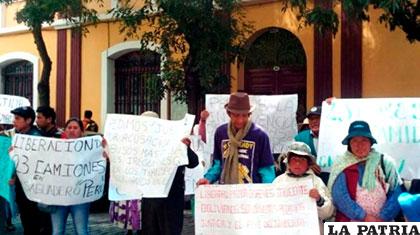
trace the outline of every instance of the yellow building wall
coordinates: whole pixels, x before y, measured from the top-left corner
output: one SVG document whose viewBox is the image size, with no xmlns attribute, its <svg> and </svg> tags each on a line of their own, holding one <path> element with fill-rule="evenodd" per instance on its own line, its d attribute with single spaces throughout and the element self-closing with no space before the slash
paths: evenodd
<svg viewBox="0 0 420 235">
<path fill-rule="evenodd" d="M 29 53 L 39 58 L 39 68 L 38 80 L 41 74 L 43 65 L 38 52 L 36 48 L 32 34 L 29 31 L 24 33 L 14 34 L 0 35 L 0 55 L 15 52 L 24 52 Z M 57 47 L 57 32 L 54 30 L 47 30 L 43 31 L 43 35 L 49 55 L 53 63 L 52 68 L 50 79 L 50 87 L 51 91 L 50 94 L 50 98 L 51 106 L 55 108 L 56 94 L 56 75 L 57 71 L 55 61 L 56 63 Z"/>
<path fill-rule="evenodd" d="M 419 97 L 420 77 L 420 46 L 419 42 L 411 44 L 406 38 L 405 33 L 398 29 L 391 32 L 383 24 L 379 24 L 378 19 L 380 11 L 371 9 L 371 22 L 363 24 L 363 92 L 362 90 L 363 97 Z"/>
<path fill-rule="evenodd" d="M 101 99 L 101 85 L 103 81 L 101 79 L 101 71 L 102 67 L 101 60 L 101 53 L 111 47 L 128 40 L 136 40 L 131 38 L 127 38 L 126 35 L 119 32 L 120 28 L 120 22 L 105 22 L 88 28 L 89 32 L 86 36 L 82 38 L 82 85 L 81 97 L 82 95 L 81 104 L 81 117 L 83 114 L 84 110 L 89 109 L 93 111 L 93 119 L 101 126 L 104 124 L 101 115 L 101 106 L 103 101 Z M 140 42 L 138 42 L 139 48 L 140 46 Z"/>
<path fill-rule="evenodd" d="M 16 14 L 25 4 L 25 2 L 23 1 L 19 1 L 5 6 L 4 7 L 4 15 L 3 17 L 4 21 L 3 26 L 6 27 L 12 27 L 17 26 L 19 25 L 16 20 Z"/>
<path fill-rule="evenodd" d="M 420 59 L 420 47 L 418 43 L 410 44 L 405 38 L 405 34 L 398 30 L 391 32 L 377 22 L 378 11 L 372 11 L 371 23 L 364 23 L 363 31 L 363 97 L 395 97 L 418 96 L 418 87 L 420 87 L 420 75 L 419 71 Z M 103 125 L 101 118 L 102 107 L 101 92 L 101 53 L 107 49 L 122 42 L 126 39 L 124 34 L 119 34 L 119 23 L 111 22 L 105 22 L 95 26 L 90 26 L 88 34 L 82 38 L 82 64 L 81 117 L 85 109 L 91 109 L 98 124 Z M 314 66 L 313 56 L 314 50 L 314 41 L 313 28 L 309 27 L 298 29 L 298 24 L 293 13 L 289 11 L 285 13 L 281 11 L 283 5 L 279 2 L 248 5 L 244 6 L 244 12 L 248 20 L 254 23 L 255 32 L 271 27 L 279 27 L 289 30 L 297 36 L 303 45 L 306 54 L 307 72 L 307 107 L 313 106 L 313 95 L 314 80 L 313 76 Z M 29 53 L 38 56 L 32 35 L 28 32 L 8 34 L 0 35 L 0 55 L 12 52 L 20 51 Z M 56 78 L 57 32 L 53 29 L 45 29 L 44 35 L 49 53 L 53 63 L 50 82 L 51 88 L 51 105 L 55 108 L 56 92 Z M 333 40 L 333 95 L 340 98 L 340 57 L 341 35 L 339 31 Z M 70 113 L 70 98 L 71 48 L 71 30 L 67 30 L 67 77 L 66 119 Z M 243 89 L 244 84 L 243 65 L 231 64 L 232 90 Z M 41 73 L 42 64 L 40 60 L 39 73 Z M 339 5 L 335 10 L 340 13 Z M 11 7 L 8 11 L 13 11 Z"/>
<path fill-rule="evenodd" d="M 92 110 L 93 114 L 93 119 L 100 124 L 101 122 L 101 85 L 101 53 L 109 47 L 109 38 L 108 23 L 98 24 L 97 27 L 89 27 L 89 32 L 86 36 L 82 38 L 82 79 L 81 88 L 82 86 L 81 95 L 81 117 L 83 117 L 83 112 L 87 109 Z"/>
<path fill-rule="evenodd" d="M 313 77 L 314 65 L 313 55 L 314 47 L 314 36 L 313 28 L 309 27 L 298 29 L 298 23 L 296 19 L 296 14 L 289 10 L 285 12 L 282 11 L 283 5 L 281 2 L 272 2 L 274 3 L 260 4 L 256 4 L 245 6 L 245 10 L 246 18 L 254 24 L 256 32 L 263 29 L 271 27 L 279 27 L 288 30 L 294 34 L 301 42 L 306 54 L 307 78 L 307 104 L 308 108 L 314 104 L 313 93 L 314 75 Z M 243 79 L 244 79 L 243 68 L 238 70 L 233 67 L 235 73 L 234 76 L 236 84 L 232 84 L 232 88 L 236 88 L 243 89 L 244 84 Z"/>
</svg>

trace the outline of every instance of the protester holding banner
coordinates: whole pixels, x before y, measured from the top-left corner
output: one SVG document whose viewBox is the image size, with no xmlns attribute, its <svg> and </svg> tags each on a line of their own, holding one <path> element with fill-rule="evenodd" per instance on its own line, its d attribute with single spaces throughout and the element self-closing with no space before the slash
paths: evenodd
<svg viewBox="0 0 420 235">
<path fill-rule="evenodd" d="M 119 227 L 127 231 L 126 235 L 136 234 L 134 233 L 140 234 L 141 228 L 142 228 L 141 211 L 142 204 L 141 203 L 141 199 L 132 199 L 134 200 L 110 201 L 110 207 L 109 211 L 110 221 Z M 154 112 L 150 111 L 146 111 L 141 114 L 141 116 L 151 117 L 155 118 L 159 118 L 158 114 Z"/>
<path fill-rule="evenodd" d="M 209 112 L 205 109 L 200 112 L 200 119 L 198 124 L 194 125 L 193 130 L 193 134 L 195 135 L 199 135 L 204 143 L 206 143 L 206 121 L 209 116 Z"/>
<path fill-rule="evenodd" d="M 26 196 L 24 192 L 21 184 L 18 178 L 14 177 L 10 183 L 16 185 L 15 189 L 16 193 L 16 202 L 20 213 L 20 217 L 24 231 L 24 235 L 29 234 L 33 235 L 38 234 L 51 234 L 50 228 L 48 225 L 50 220 L 50 216 L 48 213 L 40 211 L 36 202 L 30 201 Z M 29 106 L 22 107 L 18 107 L 10 112 L 14 115 L 13 124 L 15 133 L 37 136 L 41 136 L 41 134 L 37 128 L 33 124 L 35 120 L 35 113 L 33 109 Z M 9 135 L 13 135 L 13 132 L 4 132 Z"/>
<path fill-rule="evenodd" d="M 292 183 L 296 183 L 300 181 L 304 181 L 308 179 L 311 179 L 313 183 L 313 188 L 309 192 L 309 196 L 315 199 L 317 205 L 317 209 L 321 234 L 323 234 L 323 220 L 327 219 L 331 217 L 334 211 L 334 207 L 332 203 L 330 193 L 328 189 L 321 179 L 315 175 L 310 167 L 315 163 L 315 159 L 311 152 L 310 147 L 306 144 L 302 142 L 293 142 L 289 147 L 287 154 L 287 169 L 285 173 L 277 177 L 273 182 L 273 184 L 279 184 L 291 182 Z"/>
<path fill-rule="evenodd" d="M 176 172 L 167 198 L 149 198 L 143 197 L 142 202 L 142 235 L 154 235 L 158 234 L 163 235 L 180 235 L 182 232 L 183 223 L 184 215 L 183 217 L 185 184 L 184 177 L 185 167 L 190 168 L 195 168 L 198 164 L 198 156 L 190 147 L 191 141 L 187 138 L 183 138 L 182 141 L 187 147 L 188 165 L 184 166 L 179 166 L 176 170 Z M 142 114 L 143 116 L 158 117 L 157 114 L 153 115 L 148 111 Z"/>
<path fill-rule="evenodd" d="M 392 221 L 399 212 L 400 207 L 397 199 L 401 192 L 400 182 L 401 182 L 394 163 L 391 158 L 376 151 L 371 145 L 377 143 L 376 139 L 372 136 L 369 125 L 364 121 L 354 121 L 350 125 L 347 135 L 342 142 L 343 145 L 348 145 L 347 150 L 344 154 L 334 161 L 328 185 L 331 190 L 334 205 L 337 209 L 336 218 L 336 222 L 356 221 L 375 222 Z"/>
<path fill-rule="evenodd" d="M 56 209 L 51 212 L 52 230 L 52 235 L 65 235 L 65 229 L 69 212 L 72 216 L 73 224 L 78 235 L 85 235 L 89 234 L 88 229 L 88 225 L 89 209 L 90 203 L 85 203 L 81 204 L 66 206 L 54 206 Z M 83 137 L 83 124 L 81 120 L 77 118 L 71 118 L 66 122 L 64 132 L 65 138 L 72 139 Z"/>
<path fill-rule="evenodd" d="M 56 114 L 53 108 L 52 108 L 48 106 L 41 106 L 37 108 L 36 113 L 37 113 L 36 118 L 36 123 L 41 132 L 42 136 L 48 137 L 61 138 L 62 132 L 61 130 L 57 128 L 56 123 Z"/>
<path fill-rule="evenodd" d="M 229 102 L 224 106 L 231 121 L 218 127 L 215 133 L 214 141 L 213 164 L 204 177 L 197 182 L 197 185 L 213 183 L 219 180 L 223 184 L 254 183 L 270 183 L 275 179 L 274 164 L 274 159 L 271 150 L 268 136 L 265 131 L 251 121 L 250 118 L 253 108 L 250 104 L 250 100 L 247 93 L 239 92 L 230 95 Z"/>
</svg>

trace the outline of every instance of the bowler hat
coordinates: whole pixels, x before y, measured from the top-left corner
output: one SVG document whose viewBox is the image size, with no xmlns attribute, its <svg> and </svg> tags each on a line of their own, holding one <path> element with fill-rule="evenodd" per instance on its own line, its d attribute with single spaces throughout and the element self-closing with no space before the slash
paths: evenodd
<svg viewBox="0 0 420 235">
<path fill-rule="evenodd" d="M 11 111 L 12 114 L 20 116 L 26 119 L 27 118 L 31 118 L 33 122 L 35 119 L 35 113 L 33 109 L 29 106 L 23 106 L 21 107 L 16 108 Z"/>
<path fill-rule="evenodd" d="M 408 222 L 420 222 L 420 209 L 419 211 L 420 205 L 420 194 L 412 194 L 405 192 L 398 197 L 398 201 L 403 211 L 404 216 L 407 218 Z"/>
<path fill-rule="evenodd" d="M 377 143 L 376 139 L 373 137 L 368 123 L 364 121 L 355 121 L 351 123 L 348 131 L 348 135 L 343 139 L 342 144 L 344 145 L 348 145 L 351 138 L 359 136 L 365 137 L 370 139 L 371 143 L 372 144 L 373 144 Z"/>
<path fill-rule="evenodd" d="M 252 112 L 254 108 L 254 107 L 250 105 L 250 100 L 248 94 L 243 92 L 235 92 L 237 93 L 232 93 L 229 98 L 229 102 L 225 105 L 225 109 L 230 112 L 234 113 L 243 114 L 247 114 Z"/>
<path fill-rule="evenodd" d="M 322 108 L 321 106 L 315 106 L 311 108 L 307 114 L 306 117 L 309 117 L 314 115 L 319 116 L 321 116 Z"/>
<path fill-rule="evenodd" d="M 287 160 L 289 161 L 291 154 L 292 153 L 299 156 L 304 157 L 308 160 L 308 164 L 310 165 L 315 164 L 316 161 L 314 156 L 311 154 L 311 150 L 309 146 L 305 143 L 301 142 L 294 142 L 290 144 L 289 147 L 287 154 Z"/>
</svg>

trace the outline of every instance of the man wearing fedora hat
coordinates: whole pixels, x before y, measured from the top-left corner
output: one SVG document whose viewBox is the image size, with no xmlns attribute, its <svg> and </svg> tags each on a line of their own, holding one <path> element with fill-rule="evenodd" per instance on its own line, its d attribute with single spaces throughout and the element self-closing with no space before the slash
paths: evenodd
<svg viewBox="0 0 420 235">
<path fill-rule="evenodd" d="M 275 177 L 274 166 L 274 160 L 272 155 L 268 136 L 262 128 L 252 122 L 250 117 L 254 107 L 250 105 L 249 94 L 242 92 L 230 94 L 229 102 L 224 106 L 231 121 L 220 126 L 216 129 L 215 136 L 213 157 L 214 157 L 212 166 L 205 175 L 204 178 L 199 180 L 196 184 L 208 184 L 218 181 L 222 184 L 255 183 L 271 183 Z"/>
</svg>

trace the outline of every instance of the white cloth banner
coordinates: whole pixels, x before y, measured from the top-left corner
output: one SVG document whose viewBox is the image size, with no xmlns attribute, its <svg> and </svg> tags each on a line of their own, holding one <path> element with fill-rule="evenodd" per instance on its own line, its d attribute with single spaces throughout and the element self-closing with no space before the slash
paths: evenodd
<svg viewBox="0 0 420 235">
<path fill-rule="evenodd" d="M 30 102 L 27 98 L 18 96 L 0 94 L 0 123 L 3 124 L 12 124 L 13 118 L 14 116 L 10 111 L 18 107 L 26 106 L 30 106 Z"/>
<path fill-rule="evenodd" d="M 324 170 L 329 171 L 336 157 L 346 152 L 347 146 L 341 145 L 341 141 L 347 136 L 350 123 L 356 120 L 362 120 L 368 122 L 373 136 L 379 143 L 372 146 L 377 150 L 390 156 L 395 160 L 397 169 L 404 179 L 420 178 L 420 98 L 372 98 L 370 99 L 334 99 L 330 106 L 324 102 L 322 111 L 317 162 Z"/>
<path fill-rule="evenodd" d="M 98 136 L 87 137 L 75 139 L 60 139 L 16 134 L 13 138 L 12 145 L 13 149 L 9 156 L 14 160 L 16 167 L 16 171 L 25 193 L 26 197 L 32 201 L 39 202 L 49 205 L 72 205 L 90 202 L 97 200 L 103 195 L 105 180 L 106 162 L 102 155 L 103 150 L 101 142 L 102 138 Z"/>
<path fill-rule="evenodd" d="M 309 190 L 314 186 L 311 180 L 306 181 L 278 184 L 245 184 L 223 185 L 202 185 L 197 188 L 195 196 L 195 234 L 200 235 L 212 235 L 216 234 L 243 235 L 253 234 L 264 235 L 278 234 L 293 235 L 319 235 L 319 227 L 317 210 L 315 200 L 309 197 Z"/>
<path fill-rule="evenodd" d="M 273 153 L 281 153 L 287 151 L 287 147 L 293 139 L 297 132 L 296 114 L 297 108 L 297 95 L 273 95 L 269 96 L 259 95 L 250 95 L 250 102 L 255 108 L 252 114 L 251 119 L 266 131 L 270 139 L 271 149 Z M 206 109 L 210 114 L 206 123 L 206 128 L 207 142 L 213 150 L 214 142 L 214 135 L 216 128 L 220 125 L 229 121 L 229 118 L 224 107 L 227 102 L 228 104 L 229 95 L 210 95 L 206 95 Z"/>
<path fill-rule="evenodd" d="M 115 201 L 121 200 L 138 199 L 144 197 L 167 197 L 175 175 L 177 167 L 188 164 L 187 152 L 186 147 L 181 141 L 182 138 L 189 135 L 194 121 L 194 115 L 187 114 L 183 120 L 173 121 L 141 116 L 117 114 L 108 114 L 106 121 L 104 134 L 109 146 L 110 170 L 110 182 L 109 199 Z"/>
</svg>

